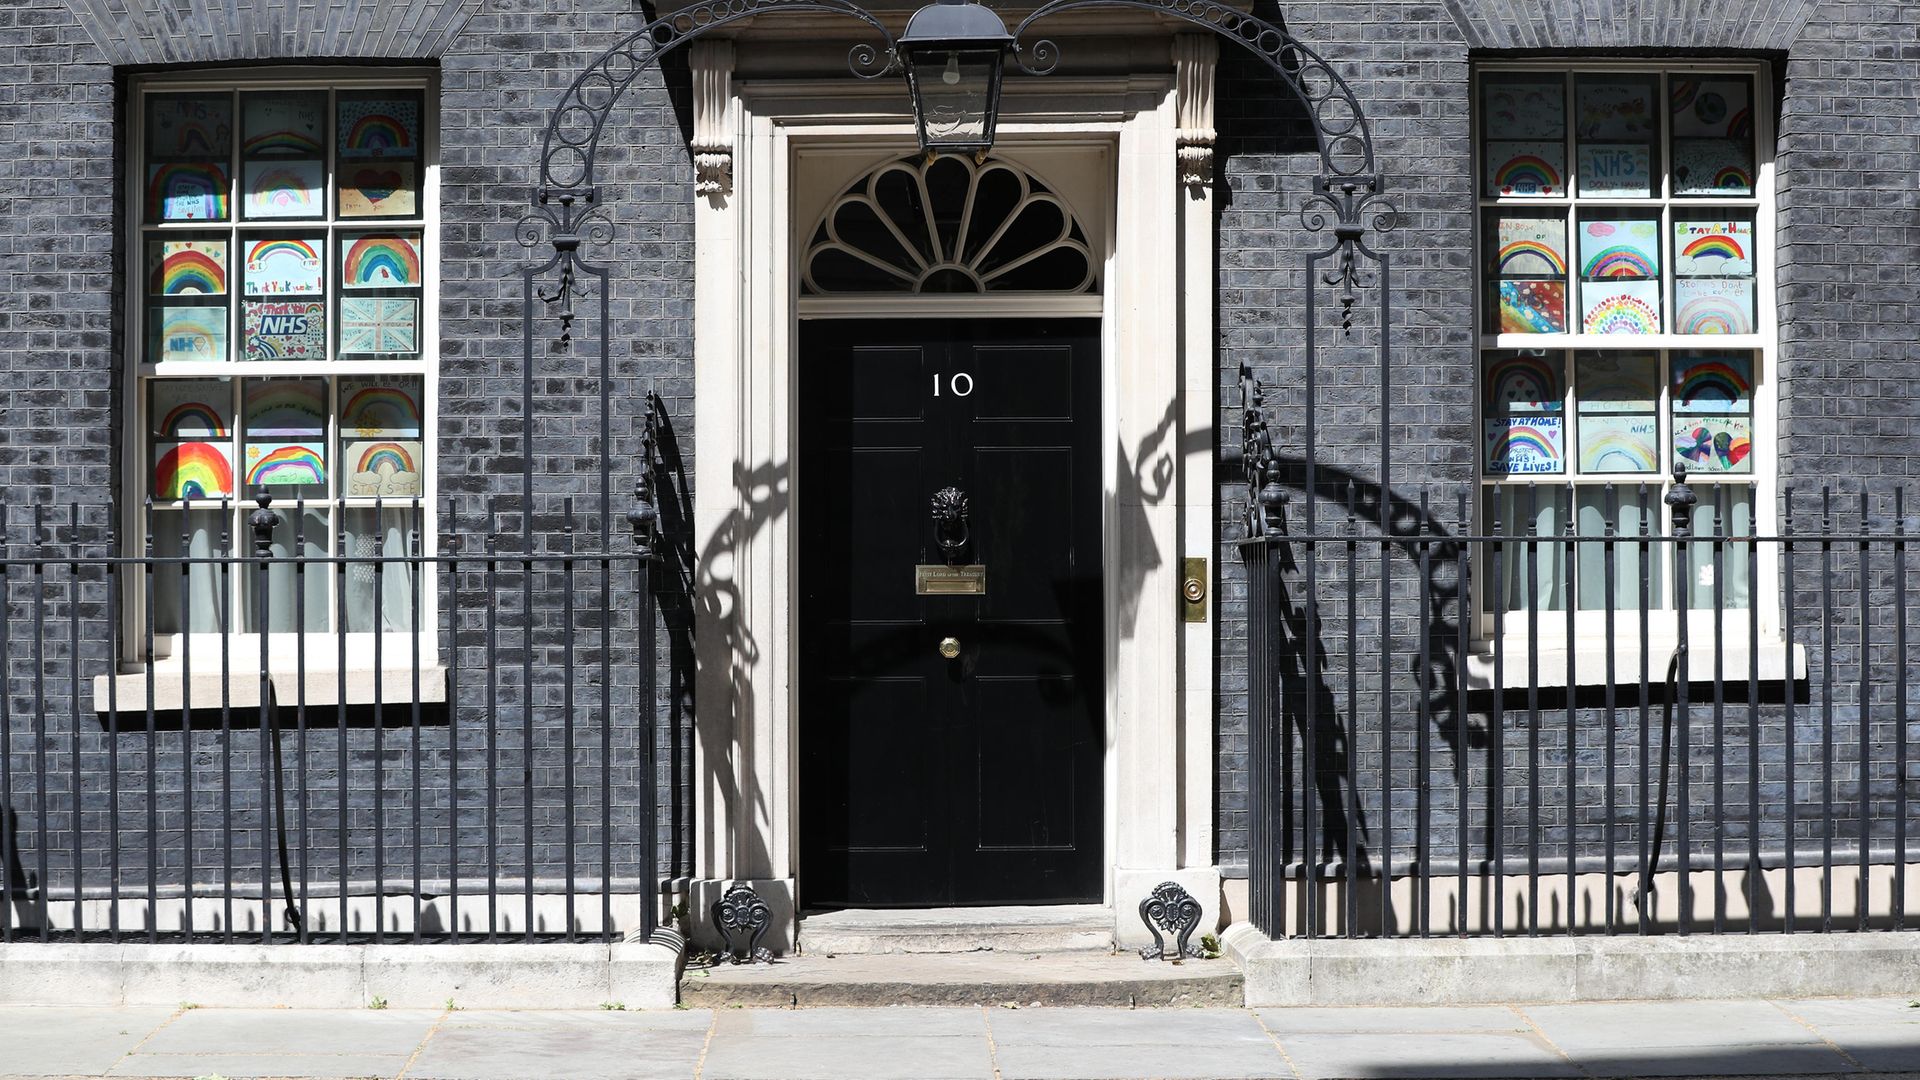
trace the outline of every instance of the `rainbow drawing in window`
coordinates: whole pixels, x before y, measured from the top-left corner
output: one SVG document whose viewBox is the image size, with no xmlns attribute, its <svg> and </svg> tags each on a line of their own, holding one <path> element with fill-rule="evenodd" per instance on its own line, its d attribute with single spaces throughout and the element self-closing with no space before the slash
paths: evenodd
<svg viewBox="0 0 1920 1080">
<path fill-rule="evenodd" d="M 1659 225 L 1654 219 L 1628 219 L 1624 220 L 1589 220 L 1581 223 L 1579 243 L 1582 277 L 1590 279 L 1617 278 L 1657 278 L 1659 271 Z"/>
<path fill-rule="evenodd" d="M 351 289 L 417 286 L 421 281 L 421 261 L 418 241 L 411 237 L 391 234 L 364 235 L 349 242 L 344 255 L 343 287 Z"/>
<path fill-rule="evenodd" d="M 1654 472 L 1658 467 L 1658 427 L 1655 415 L 1600 413 L 1580 416 L 1577 427 L 1579 466 L 1582 472 L 1630 473 Z"/>
<path fill-rule="evenodd" d="M 422 417 L 414 395 L 399 387 L 391 384 L 349 378 L 341 380 L 340 395 L 342 403 L 342 429 L 368 439 L 392 439 L 404 436 L 418 437 L 421 430 Z"/>
<path fill-rule="evenodd" d="M 176 157 L 225 158 L 231 149 L 231 99 L 225 94 L 212 95 L 155 95 L 149 98 L 146 136 L 149 155 L 156 157 Z"/>
<path fill-rule="evenodd" d="M 323 130 L 324 94 L 250 94 L 243 97 L 243 154 L 247 156 L 319 157 L 323 150 Z"/>
<path fill-rule="evenodd" d="M 264 161 L 248 161 L 245 165 L 245 196 L 244 211 L 247 217 L 273 219 L 318 217 L 325 211 L 322 200 L 323 164 L 316 161 Z"/>
<path fill-rule="evenodd" d="M 1515 334 L 1530 333 L 1564 333 L 1566 329 L 1566 288 L 1564 282 L 1556 280 L 1503 280 L 1498 283 L 1499 301 L 1499 332 Z"/>
<path fill-rule="evenodd" d="M 246 292 L 251 295 L 319 294 L 323 288 L 323 263 L 324 239 L 282 238 L 245 242 Z"/>
<path fill-rule="evenodd" d="M 1495 196 L 1552 197 L 1565 194 L 1564 144 L 1559 142 L 1496 142 L 1488 144 L 1486 168 L 1488 193 Z"/>
<path fill-rule="evenodd" d="M 327 388 L 325 381 L 312 379 L 253 379 L 246 382 L 244 392 L 245 431 L 249 437 L 260 435 L 293 436 L 318 436 L 326 430 Z"/>
<path fill-rule="evenodd" d="M 1682 277 L 1702 276 L 1735 277 L 1751 276 L 1753 272 L 1752 260 L 1753 226 L 1750 221 L 1678 221 L 1674 222 L 1675 270 Z"/>
<path fill-rule="evenodd" d="M 150 221 L 206 221 L 225 220 L 228 214 L 228 178 L 223 167 L 214 163 L 175 162 L 149 166 L 145 213 Z"/>
<path fill-rule="evenodd" d="M 1673 409 L 1680 413 L 1750 413 L 1753 388 L 1752 359 L 1746 356 L 1709 356 L 1676 357 L 1672 363 Z"/>
<path fill-rule="evenodd" d="M 1559 353 L 1548 356 L 1529 353 L 1494 354 L 1487 366 L 1484 383 L 1484 406 L 1488 416 L 1521 413 L 1559 412 L 1564 406 Z"/>
<path fill-rule="evenodd" d="M 1658 281 L 1626 280 L 1582 284 L 1582 332 L 1588 334 L 1614 335 L 1618 334 L 1641 335 L 1658 334 L 1661 328 L 1659 309 L 1660 285 Z"/>
<path fill-rule="evenodd" d="M 339 151 L 343 157 L 370 158 L 411 158 L 417 155 L 419 110 L 417 102 L 406 100 L 345 100 L 339 103 Z"/>
<path fill-rule="evenodd" d="M 162 296 L 223 295 L 227 290 L 226 274 L 227 240 L 191 240 L 187 241 L 162 241 L 152 247 L 150 289 L 153 294 Z"/>
<path fill-rule="evenodd" d="M 1745 279 L 1716 279 L 1682 278 L 1675 283 L 1675 332 L 1688 335 L 1747 334 L 1755 332 L 1753 281 Z"/>
<path fill-rule="evenodd" d="M 421 494 L 421 443 L 412 441 L 349 442 L 345 448 L 344 457 L 348 471 L 346 494 L 352 497 L 413 497 Z"/>
<path fill-rule="evenodd" d="M 1565 276 L 1567 265 L 1564 222 L 1558 219 L 1530 217 L 1501 217 L 1497 223 L 1497 273 L 1502 276 Z"/>
<path fill-rule="evenodd" d="M 150 355 L 154 363 L 217 362 L 227 359 L 227 310 L 223 307 L 166 305 L 157 309 L 153 315 L 155 339 L 152 344 Z"/>
<path fill-rule="evenodd" d="M 341 183 L 338 202 L 338 215 L 344 218 L 361 217 L 410 217 L 418 214 L 418 201 L 413 162 L 380 160 L 360 163 L 343 162 L 341 166 Z"/>
<path fill-rule="evenodd" d="M 221 497 L 233 495 L 233 469 L 225 447 L 207 442 L 182 442 L 168 447 L 159 454 L 154 473 L 154 494 L 156 498 L 171 500 Z"/>
<path fill-rule="evenodd" d="M 246 485 L 251 486 L 294 486 L 324 484 L 326 479 L 324 450 L 317 446 L 297 443 L 271 444 L 249 443 L 246 449 Z"/>
<path fill-rule="evenodd" d="M 1564 430 L 1562 417 L 1541 415 L 1483 420 L 1487 473 L 1497 475 L 1556 474 L 1564 471 Z"/>
</svg>

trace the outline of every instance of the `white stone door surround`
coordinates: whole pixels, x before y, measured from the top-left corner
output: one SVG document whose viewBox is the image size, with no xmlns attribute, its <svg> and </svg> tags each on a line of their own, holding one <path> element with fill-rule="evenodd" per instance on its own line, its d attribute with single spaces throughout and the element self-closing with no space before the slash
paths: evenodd
<svg viewBox="0 0 1920 1080">
<path fill-rule="evenodd" d="M 1212 223 L 1206 188 L 1182 184 L 1182 147 L 1190 180 L 1197 137 L 1211 123 L 1212 42 L 1177 48 L 1178 72 L 1098 79 L 1008 79 L 996 153 L 1030 167 L 1070 200 L 1102 255 L 1103 444 L 1107 690 L 1106 817 L 1107 895 L 1123 945 L 1147 940 L 1134 908 L 1159 881 L 1178 880 L 1202 901 L 1209 928 L 1219 912 L 1220 879 L 1213 861 L 1214 755 L 1212 626 L 1180 621 L 1181 557 L 1212 555 L 1214 370 Z M 696 201 L 694 470 L 696 714 L 693 906 L 695 926 L 728 880 L 750 880 L 775 909 L 777 949 L 791 948 L 797 865 L 795 606 L 794 518 L 805 513 L 805 462 L 794 460 L 795 323 L 805 313 L 852 314 L 798 299 L 797 250 L 828 200 L 870 166 L 914 149 L 905 91 L 899 80 L 739 81 L 731 79 L 733 45 L 715 41 L 692 52 L 701 192 Z M 888 313 L 1047 313 L 982 297 L 933 298 Z M 1076 177 L 1104 177 L 1108 187 L 1090 194 Z"/>
</svg>

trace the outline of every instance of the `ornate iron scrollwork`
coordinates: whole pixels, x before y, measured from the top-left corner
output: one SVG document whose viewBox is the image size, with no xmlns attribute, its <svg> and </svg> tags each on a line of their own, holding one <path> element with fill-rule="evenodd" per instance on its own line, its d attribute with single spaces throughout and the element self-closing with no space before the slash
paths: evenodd
<svg viewBox="0 0 1920 1080">
<path fill-rule="evenodd" d="M 748 884 L 736 882 L 711 906 L 711 914 L 716 928 L 722 935 L 726 954 L 733 963 L 772 963 L 773 953 L 759 944 L 771 926 L 771 909 Z"/>
<path fill-rule="evenodd" d="M 1246 537 L 1253 539 L 1276 535 L 1281 531 L 1286 493 L 1280 482 L 1279 456 L 1263 410 L 1261 385 L 1244 365 L 1241 372 L 1243 442 L 1242 463 L 1248 490 L 1245 512 Z"/>
<path fill-rule="evenodd" d="M 967 495 L 957 487 L 950 486 L 935 493 L 930 500 L 930 512 L 934 525 L 936 540 L 944 556 L 951 562 L 957 561 L 970 541 L 970 505 Z"/>
<path fill-rule="evenodd" d="M 1199 925 L 1202 914 L 1201 903 L 1178 884 L 1170 881 L 1158 885 L 1139 905 L 1139 915 L 1153 937 L 1154 945 L 1139 950 L 1144 960 L 1169 960 L 1166 950 L 1166 935 L 1175 936 L 1175 946 L 1172 959 L 1201 958 L 1205 955 L 1199 947 L 1191 944 L 1190 939 Z"/>
</svg>

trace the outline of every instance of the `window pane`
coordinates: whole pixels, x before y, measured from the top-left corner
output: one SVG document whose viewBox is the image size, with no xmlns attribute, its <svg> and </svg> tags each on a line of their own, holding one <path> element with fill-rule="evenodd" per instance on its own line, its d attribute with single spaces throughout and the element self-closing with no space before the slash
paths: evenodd
<svg viewBox="0 0 1920 1080">
<path fill-rule="evenodd" d="M 1719 76 L 1703 79 L 1672 79 L 1669 92 L 1673 151 L 1673 191 L 1676 196 L 1750 196 L 1754 191 L 1752 79 L 1745 76 Z"/>
<path fill-rule="evenodd" d="M 423 478 L 426 467 L 420 408 L 422 380 L 416 377 L 343 378 L 340 382 L 342 462 L 346 471 L 344 494 L 351 497 L 409 498 L 424 495 Z"/>
<path fill-rule="evenodd" d="M 1661 330 L 1661 303 L 1659 222 L 1657 212 L 1601 210 L 1583 212 L 1579 228 L 1581 332 L 1588 334 L 1658 334 Z"/>
<path fill-rule="evenodd" d="M 1489 242 L 1496 281 L 1494 285 L 1495 302 L 1489 305 L 1494 330 L 1501 333 L 1566 333 L 1566 289 L 1567 255 L 1566 224 L 1563 216 L 1503 214 L 1493 219 Z"/>
<path fill-rule="evenodd" d="M 1483 82 L 1482 110 L 1486 148 L 1484 159 L 1486 173 L 1483 189 L 1491 197 L 1563 197 L 1566 193 L 1565 99 L 1564 80 L 1557 75 L 1490 76 Z"/>
<path fill-rule="evenodd" d="M 1565 470 L 1564 396 L 1564 354 L 1556 352 L 1499 352 L 1486 355 L 1483 376 L 1483 436 L 1484 470 L 1487 475 L 1559 474 Z"/>
<path fill-rule="evenodd" d="M 247 379 L 244 384 L 243 436 L 246 468 L 245 483 L 249 488 L 274 487 L 276 496 L 317 498 L 326 495 L 328 390 L 326 379 Z"/>
<path fill-rule="evenodd" d="M 242 96 L 242 149 L 243 215 L 249 219 L 317 219 L 325 216 L 325 93 L 320 91 L 250 93 Z"/>
<path fill-rule="evenodd" d="M 417 551 L 418 511 L 409 505 L 393 508 L 346 510 L 347 556 L 358 561 L 347 564 L 346 605 L 347 628 L 350 632 L 401 631 L 412 629 L 414 608 L 425 601 L 416 595 L 417 565 L 401 561 Z"/>
<path fill-rule="evenodd" d="M 324 237 L 316 233 L 245 240 L 245 283 L 244 320 L 245 360 L 321 360 L 326 358 Z"/>
<path fill-rule="evenodd" d="M 1489 580 L 1497 582 L 1508 611 L 1526 612 L 1531 604 L 1542 612 L 1564 610 L 1567 589 L 1566 544 L 1558 538 L 1565 532 L 1567 489 L 1562 486 L 1531 485 L 1494 487 L 1487 492 L 1486 521 L 1500 523 L 1500 534 L 1512 538 L 1501 543 L 1497 555 L 1490 544 L 1482 556 Z"/>
<path fill-rule="evenodd" d="M 232 144 L 232 100 L 227 93 L 210 94 L 158 94 L 148 96 L 145 122 L 146 176 L 145 218 L 153 222 L 226 220 L 229 215 L 230 183 L 228 174 Z"/>
<path fill-rule="evenodd" d="M 1678 218 L 1674 221 L 1675 285 L 1675 332 L 1687 334 L 1753 333 L 1756 329 L 1753 250 L 1754 228 L 1751 214 L 1710 219 Z"/>
<path fill-rule="evenodd" d="M 226 568 L 213 562 L 156 563 L 152 569 L 153 603 L 151 614 L 155 634 L 181 633 L 183 625 L 192 633 L 218 633 L 227 629 L 222 599 Z M 232 542 L 225 524 L 231 519 L 224 509 L 154 512 L 151 521 L 154 555 L 159 559 L 214 559 L 226 553 L 222 542 Z M 129 588 L 144 589 L 144 583 L 129 581 Z"/>
<path fill-rule="evenodd" d="M 1751 550 L 1749 544 L 1724 541 L 1717 545 L 1709 539 L 1685 545 L 1687 549 L 1690 611 L 1710 611 L 1716 609 L 1715 582 L 1720 582 L 1723 592 L 1718 606 L 1724 609 L 1744 609 L 1750 606 L 1748 579 Z M 1740 537 L 1752 535 L 1753 494 L 1750 487 L 1731 484 L 1702 484 L 1693 488 L 1699 500 L 1692 512 L 1692 533 L 1699 537 Z"/>
<path fill-rule="evenodd" d="M 361 233 L 342 236 L 342 252 L 339 349 L 342 356 L 411 357 L 419 352 L 418 327 L 420 311 L 419 292 L 421 284 L 421 238 L 419 233 Z"/>
<path fill-rule="evenodd" d="M 232 455 L 231 390 L 229 379 L 182 380 L 156 380 L 150 383 L 149 419 L 152 439 L 150 460 L 154 469 L 151 493 L 155 498 L 165 500 L 214 498 L 235 493 Z"/>
<path fill-rule="evenodd" d="M 1649 75 L 1580 75 L 1576 81 L 1575 133 L 1578 141 L 1578 193 L 1584 197 L 1627 198 L 1649 198 L 1659 193 L 1654 178 L 1659 167 L 1658 153 L 1657 77 Z"/>
<path fill-rule="evenodd" d="M 1659 385 L 1658 358 L 1654 354 L 1631 353 L 1583 352 L 1576 355 L 1575 382 L 1577 459 L 1581 473 L 1654 473 L 1660 468 L 1658 420 Z"/>
<path fill-rule="evenodd" d="M 1637 614 L 1642 608 L 1642 572 L 1645 567 L 1645 607 L 1651 611 L 1667 607 L 1662 570 L 1664 559 L 1662 544 L 1647 544 L 1644 549 L 1636 537 L 1660 534 L 1663 510 L 1663 487 L 1657 483 L 1608 487 L 1581 487 L 1577 501 L 1577 532 L 1583 536 L 1605 536 L 1609 519 L 1614 522 L 1613 534 L 1621 538 L 1612 545 L 1613 607 L 1616 612 Z M 1608 543 L 1602 542 L 1579 543 L 1577 571 L 1579 609 L 1604 610 L 1607 602 Z"/>
<path fill-rule="evenodd" d="M 1751 458 L 1753 366 L 1752 354 L 1676 354 L 1672 360 L 1672 403 L 1675 464 L 1697 473 L 1751 473 L 1753 466 Z"/>
<path fill-rule="evenodd" d="M 417 92 L 387 91 L 340 92 L 337 103 L 338 213 L 341 218 L 419 217 L 421 211 L 419 193 L 419 169 L 421 97 Z"/>
<path fill-rule="evenodd" d="M 267 564 L 267 628 L 272 632 L 292 632 L 302 620 L 308 632 L 326 632 L 331 622 L 327 583 L 333 568 L 327 563 L 315 563 L 301 567 L 291 562 L 280 562 Z M 272 536 L 271 555 L 277 559 L 290 559 L 296 552 L 307 558 L 325 558 L 329 550 L 327 516 L 324 510 L 302 510 L 294 504 L 276 502 L 273 508 L 280 520 Z M 242 624 L 248 632 L 258 632 L 259 624 L 258 564 L 241 567 Z M 247 500 L 242 500 L 241 513 L 250 513 Z"/>
</svg>

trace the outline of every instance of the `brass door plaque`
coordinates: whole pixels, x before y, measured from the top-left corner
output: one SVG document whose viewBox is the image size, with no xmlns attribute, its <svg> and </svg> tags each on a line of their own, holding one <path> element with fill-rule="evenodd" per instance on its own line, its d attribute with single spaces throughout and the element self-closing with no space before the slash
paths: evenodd
<svg viewBox="0 0 1920 1080">
<path fill-rule="evenodd" d="M 915 567 L 915 590 L 917 595 L 986 595 L 986 568 L 982 563 L 951 566 L 940 564 L 920 564 Z"/>
</svg>

